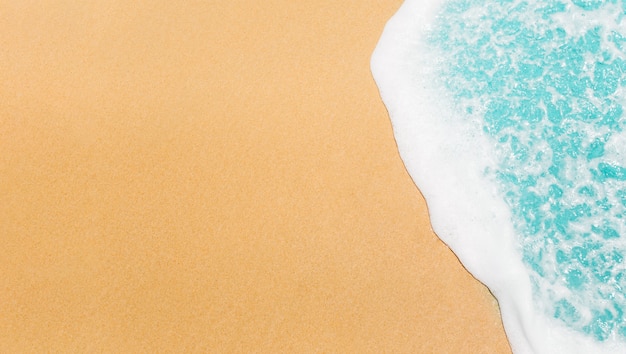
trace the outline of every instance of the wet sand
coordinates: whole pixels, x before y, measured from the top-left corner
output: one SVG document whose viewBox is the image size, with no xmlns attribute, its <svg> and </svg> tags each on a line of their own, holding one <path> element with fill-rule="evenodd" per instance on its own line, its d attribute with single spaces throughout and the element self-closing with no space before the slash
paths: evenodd
<svg viewBox="0 0 626 354">
<path fill-rule="evenodd" d="M 385 22 L 402 2 L 310 1 L 301 4 L 287 0 L 258 2 L 232 0 L 212 2 L 128 1 L 1 1 L 0 6 L 0 196 L 0 352 L 269 352 L 510 353 L 494 300 L 485 287 L 472 278 L 431 231 L 425 203 L 403 167 L 395 146 L 389 120 L 369 70 L 369 59 Z"/>
</svg>

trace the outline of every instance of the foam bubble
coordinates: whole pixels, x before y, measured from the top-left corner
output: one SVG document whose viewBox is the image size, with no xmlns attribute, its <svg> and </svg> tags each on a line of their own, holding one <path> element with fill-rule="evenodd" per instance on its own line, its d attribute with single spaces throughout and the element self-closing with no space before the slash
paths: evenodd
<svg viewBox="0 0 626 354">
<path fill-rule="evenodd" d="M 407 0 L 387 25 L 372 58 L 372 70 L 391 117 L 398 146 L 407 169 L 426 198 L 435 231 L 459 257 L 467 269 L 490 288 L 499 301 L 507 335 L 515 352 L 560 353 L 621 352 L 626 344 L 626 179 L 624 116 L 626 78 L 626 1 L 610 0 L 533 1 L 509 0 L 457 0 L 439 1 Z"/>
</svg>

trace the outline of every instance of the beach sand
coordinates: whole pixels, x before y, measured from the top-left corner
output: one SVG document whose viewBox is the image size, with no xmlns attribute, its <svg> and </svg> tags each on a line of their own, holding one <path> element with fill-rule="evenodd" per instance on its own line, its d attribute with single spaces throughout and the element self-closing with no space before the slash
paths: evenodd
<svg viewBox="0 0 626 354">
<path fill-rule="evenodd" d="M 384 25 L 402 1 L 211 1 L 108 1 L 0 1 L 0 26 L 0 344 L 1 352 L 274 352 L 510 353 L 496 304 L 487 289 L 467 273 L 450 250 L 432 233 L 425 203 L 406 172 L 396 150 L 389 119 L 369 70 L 369 60 Z"/>
</svg>

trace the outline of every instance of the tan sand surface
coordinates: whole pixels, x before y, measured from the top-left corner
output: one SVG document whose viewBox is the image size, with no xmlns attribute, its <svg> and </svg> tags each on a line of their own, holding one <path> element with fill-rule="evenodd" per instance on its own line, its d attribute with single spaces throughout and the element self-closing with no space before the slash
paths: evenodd
<svg viewBox="0 0 626 354">
<path fill-rule="evenodd" d="M 485 287 L 472 278 L 430 229 L 425 203 L 404 169 L 395 147 L 390 122 L 369 70 L 369 58 L 387 19 L 399 8 L 401 1 L 274 0 L 152 1 L 62 1 L 0 0 L 0 352 L 221 353 L 509 353 L 496 304 Z"/>
</svg>

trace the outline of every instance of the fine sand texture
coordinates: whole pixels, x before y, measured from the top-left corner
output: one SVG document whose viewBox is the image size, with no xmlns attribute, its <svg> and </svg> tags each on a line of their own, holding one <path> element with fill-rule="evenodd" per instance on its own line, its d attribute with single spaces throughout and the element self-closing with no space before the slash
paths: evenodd
<svg viewBox="0 0 626 354">
<path fill-rule="evenodd" d="M 0 1 L 0 352 L 221 353 L 510 353 L 496 304 L 487 289 L 466 272 L 454 255 L 431 231 L 425 202 L 407 174 L 397 152 L 388 116 L 370 72 L 369 59 L 385 24 L 401 4 L 401 0 L 365 1 L 310 0 L 229 1 Z"/>
</svg>

